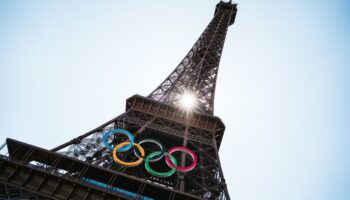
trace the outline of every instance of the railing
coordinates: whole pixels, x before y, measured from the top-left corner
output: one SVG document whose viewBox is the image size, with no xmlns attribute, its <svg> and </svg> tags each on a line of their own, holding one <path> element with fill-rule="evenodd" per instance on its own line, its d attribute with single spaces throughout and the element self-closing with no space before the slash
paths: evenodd
<svg viewBox="0 0 350 200">
<path fill-rule="evenodd" d="M 77 199 L 98 199 L 104 196 L 106 200 L 118 198 L 123 199 L 135 199 L 150 200 L 155 197 L 162 199 L 171 199 L 194 200 L 200 198 L 193 195 L 169 188 L 157 185 L 151 182 L 125 174 L 100 167 L 50 151 L 11 139 L 7 139 L 7 144 L 3 145 L 8 147 L 9 156 L 0 155 L 0 183 L 14 187 L 23 189 L 42 196 L 50 197 L 54 196 L 53 199 L 67 199 L 73 197 Z"/>
<path fill-rule="evenodd" d="M 5 141 L 0 147 L 0 155 L 2 155 L 7 156 L 8 154 L 8 152 L 6 148 L 3 148 L 7 146 L 7 142 Z"/>
</svg>

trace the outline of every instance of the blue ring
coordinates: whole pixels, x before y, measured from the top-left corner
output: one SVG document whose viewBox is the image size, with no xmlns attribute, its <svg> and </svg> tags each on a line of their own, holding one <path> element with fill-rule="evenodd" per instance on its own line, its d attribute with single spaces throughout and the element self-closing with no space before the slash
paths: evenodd
<svg viewBox="0 0 350 200">
<path fill-rule="evenodd" d="M 128 131 L 124 129 L 120 129 L 119 128 L 115 129 L 109 129 L 103 136 L 103 140 L 104 144 L 108 149 L 113 150 L 114 147 L 107 142 L 107 137 L 114 133 L 120 133 L 124 134 L 129 137 L 130 143 L 127 145 L 117 149 L 117 151 L 126 151 L 132 148 L 132 147 L 134 143 L 134 136 Z"/>
</svg>

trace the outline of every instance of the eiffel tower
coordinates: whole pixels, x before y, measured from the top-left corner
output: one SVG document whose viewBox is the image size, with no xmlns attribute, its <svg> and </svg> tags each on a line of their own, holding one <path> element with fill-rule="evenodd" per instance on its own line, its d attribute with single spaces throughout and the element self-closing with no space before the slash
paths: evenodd
<svg viewBox="0 0 350 200">
<path fill-rule="evenodd" d="M 170 75 L 147 97 L 135 95 L 126 100 L 126 109 L 124 113 L 96 128 L 65 143 L 50 150 L 45 149 L 8 138 L 0 148 L 7 147 L 8 153 L 0 156 L 0 199 L 80 199 L 84 200 L 135 199 L 187 200 L 198 199 L 230 199 L 222 170 L 218 153 L 224 133 L 225 127 L 221 119 L 213 115 L 216 80 L 221 56 L 228 27 L 234 23 L 237 10 L 235 3 L 221 1 L 216 6 L 215 13 L 213 18 L 185 57 Z"/>
</svg>

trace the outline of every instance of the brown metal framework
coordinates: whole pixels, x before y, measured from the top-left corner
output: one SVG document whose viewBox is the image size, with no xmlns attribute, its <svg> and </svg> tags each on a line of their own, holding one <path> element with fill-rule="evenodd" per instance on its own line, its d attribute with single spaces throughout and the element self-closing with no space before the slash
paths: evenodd
<svg viewBox="0 0 350 200">
<path fill-rule="evenodd" d="M 147 97 L 136 95 L 127 99 L 125 113 L 78 137 L 49 151 L 11 139 L 7 139 L 7 144 L 9 155 L 0 157 L 0 197 L 4 196 L 17 198 L 38 199 L 198 199 L 229 199 L 228 193 L 219 158 L 218 152 L 223 137 L 225 126 L 219 118 L 212 115 L 216 80 L 220 59 L 228 26 L 234 23 L 235 16 L 237 11 L 236 4 L 220 2 L 216 8 L 214 17 L 198 40 L 176 69 L 170 74 L 168 78 Z M 142 165 L 130 168 L 115 163 L 109 150 L 104 147 L 102 137 L 105 132 L 112 128 L 121 128 L 126 129 L 133 133 L 136 141 L 146 138 L 154 138 L 162 142 L 166 150 L 174 146 L 184 146 L 194 151 L 198 158 L 198 164 L 192 171 L 185 173 L 178 173 L 166 178 L 161 178 L 150 175 Z M 177 106 L 178 97 L 186 90 L 192 90 L 200 100 L 200 107 L 190 114 Z M 179 153 L 174 155 L 182 166 L 190 164 L 192 160 L 184 154 Z M 136 158 L 130 150 L 119 154 L 122 159 L 130 161 Z M 169 170 L 163 159 L 154 167 L 159 171 Z M 119 143 L 125 140 L 125 136 L 117 134 L 112 137 L 114 143 Z M 154 147 L 145 145 L 146 152 L 154 151 Z"/>
<path fill-rule="evenodd" d="M 221 2 L 217 5 L 214 17 L 196 42 L 185 57 L 175 69 L 148 97 L 157 100 L 157 101 L 176 105 L 181 94 L 188 90 L 195 94 L 199 100 L 200 106 L 197 111 L 209 114 L 213 114 L 213 110 L 216 82 L 220 60 L 224 44 L 228 26 L 234 23 L 235 17 L 237 10 L 235 4 Z"/>
</svg>

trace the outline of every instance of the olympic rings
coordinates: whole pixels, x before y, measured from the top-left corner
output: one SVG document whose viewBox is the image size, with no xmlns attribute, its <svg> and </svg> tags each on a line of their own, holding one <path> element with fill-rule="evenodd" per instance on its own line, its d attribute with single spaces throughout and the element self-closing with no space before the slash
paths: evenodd
<svg viewBox="0 0 350 200">
<path fill-rule="evenodd" d="M 164 148 L 162 144 L 158 141 L 154 139 L 145 139 L 138 142 L 139 146 L 140 145 L 144 143 L 151 143 L 155 144 L 159 147 L 161 152 L 165 151 L 164 150 Z M 163 156 L 163 154 L 159 154 L 161 155 L 152 159 L 149 159 L 149 162 L 154 162 L 160 160 Z M 136 157 L 140 158 L 140 156 L 136 150 L 134 148 L 134 153 Z"/>
<path fill-rule="evenodd" d="M 112 154 L 114 161 L 122 165 L 129 167 L 134 167 L 140 164 L 145 160 L 145 167 L 147 171 L 152 175 L 160 177 L 169 177 L 177 171 L 182 172 L 188 172 L 194 169 L 197 164 L 197 158 L 194 152 L 187 148 L 180 146 L 174 147 L 170 149 L 166 152 L 164 151 L 164 147 L 159 141 L 152 139 L 144 139 L 135 144 L 134 140 L 134 136 L 128 131 L 124 129 L 115 128 L 117 129 L 110 129 L 104 133 L 103 138 L 103 143 L 108 149 L 112 150 Z M 178 166 L 176 158 L 171 154 L 178 151 L 188 153 L 191 157 L 193 161 L 191 165 L 187 166 Z M 120 133 L 128 136 L 130 141 L 123 142 L 113 147 L 112 145 L 108 143 L 108 136 L 114 133 Z M 127 162 L 123 161 L 117 156 L 117 152 L 124 152 L 131 149 L 134 145 L 137 147 L 139 151 L 136 151 L 136 149 L 133 149 L 134 155 L 139 159 L 132 162 Z M 150 167 L 149 162 L 154 162 L 158 161 L 163 158 L 164 154 L 166 163 L 171 169 L 166 172 L 159 172 L 155 170 Z M 141 145 L 144 143 L 152 143 L 156 145 L 160 148 L 160 151 L 155 151 L 151 153 L 145 157 L 145 151 Z M 138 155 L 140 151 L 141 155 Z"/>
<path fill-rule="evenodd" d="M 167 155 L 167 159 L 169 156 L 171 160 L 174 165 L 178 165 L 177 164 L 176 158 L 172 155 L 166 152 L 159 151 L 155 151 L 148 155 L 145 159 L 145 167 L 148 172 L 152 175 L 160 177 L 168 177 L 175 173 L 176 171 L 176 169 L 175 168 L 171 168 L 168 172 L 160 172 L 156 171 L 150 167 L 149 163 L 151 158 L 155 156 L 162 155 Z"/>
<path fill-rule="evenodd" d="M 193 151 L 184 147 L 179 146 L 169 149 L 168 152 L 169 154 L 180 151 L 188 153 L 192 158 L 193 162 L 192 164 L 186 167 L 184 167 L 176 166 L 176 163 L 173 163 L 171 159 L 170 160 L 168 156 L 166 156 L 166 162 L 168 166 L 177 170 L 178 171 L 182 172 L 186 172 L 190 171 L 196 166 L 197 162 L 197 158 Z"/>
<path fill-rule="evenodd" d="M 114 148 L 113 146 L 109 144 L 107 140 L 110 135 L 114 133 L 120 133 L 125 135 L 129 137 L 130 143 L 128 145 L 124 146 L 117 150 L 123 152 L 128 150 L 133 146 L 134 140 L 134 136 L 128 131 L 124 129 L 119 129 L 119 128 L 117 129 L 109 129 L 103 136 L 103 140 L 104 144 L 108 149 L 113 150 Z"/>
<path fill-rule="evenodd" d="M 130 142 L 122 142 L 114 147 L 113 152 L 112 154 L 115 161 L 123 165 L 130 167 L 134 167 L 142 163 L 143 159 L 141 156 L 138 160 L 137 160 L 133 162 L 126 162 L 119 159 L 116 153 L 118 149 L 119 149 L 128 145 L 129 144 L 131 144 L 137 147 L 140 151 L 142 156 L 146 155 L 144 150 L 141 146 L 141 145 L 134 143 L 133 144 Z"/>
</svg>

